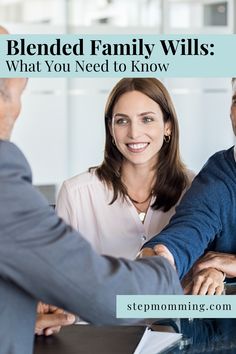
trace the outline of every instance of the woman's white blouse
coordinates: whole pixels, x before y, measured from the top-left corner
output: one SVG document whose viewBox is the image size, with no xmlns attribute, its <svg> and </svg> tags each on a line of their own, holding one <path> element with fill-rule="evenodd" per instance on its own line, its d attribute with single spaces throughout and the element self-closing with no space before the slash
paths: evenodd
<svg viewBox="0 0 236 354">
<path fill-rule="evenodd" d="M 134 259 L 142 246 L 146 242 L 161 231 L 168 223 L 175 212 L 175 207 L 173 207 L 167 212 L 163 212 L 159 210 L 153 210 L 150 206 L 147 212 L 144 223 L 141 222 L 137 211 L 131 201 L 124 201 L 119 197 L 113 204 L 109 205 L 113 195 L 112 190 L 108 189 L 105 184 L 100 181 L 94 172 L 90 173 L 86 172 L 66 180 L 63 184 L 59 193 L 56 208 L 59 215 L 69 224 L 78 231 L 91 243 L 93 247 L 98 253 L 118 257 L 122 257 L 130 259 Z M 192 173 L 190 180 L 194 177 Z M 153 203 L 154 199 L 152 199 L 151 204 Z"/>
</svg>

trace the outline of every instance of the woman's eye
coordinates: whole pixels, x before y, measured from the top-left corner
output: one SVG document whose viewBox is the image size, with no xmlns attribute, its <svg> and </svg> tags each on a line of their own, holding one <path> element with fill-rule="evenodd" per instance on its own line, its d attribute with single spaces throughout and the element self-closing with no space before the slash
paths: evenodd
<svg viewBox="0 0 236 354">
<path fill-rule="evenodd" d="M 128 123 L 128 120 L 125 118 L 120 118 L 115 120 L 115 124 L 120 125 L 124 125 Z"/>
<path fill-rule="evenodd" d="M 152 117 L 147 116 L 143 117 L 143 122 L 145 123 L 149 123 L 154 121 L 154 118 Z"/>
</svg>

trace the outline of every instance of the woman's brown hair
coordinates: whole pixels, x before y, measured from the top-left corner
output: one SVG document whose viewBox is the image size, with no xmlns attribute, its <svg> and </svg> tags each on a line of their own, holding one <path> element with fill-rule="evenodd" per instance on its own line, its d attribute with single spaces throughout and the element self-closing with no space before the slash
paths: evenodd
<svg viewBox="0 0 236 354">
<path fill-rule="evenodd" d="M 177 117 L 172 101 L 168 92 L 162 83 L 158 80 L 154 78 L 122 78 L 115 86 L 112 90 L 108 98 L 105 109 L 105 123 L 106 137 L 104 159 L 101 165 L 96 168 L 96 173 L 99 179 L 104 182 L 109 187 L 113 187 L 113 197 L 111 204 L 120 196 L 126 199 L 127 195 L 127 191 L 126 187 L 122 182 L 120 173 L 123 157 L 117 148 L 112 142 L 112 138 L 109 127 L 112 120 L 114 106 L 120 97 L 124 94 L 131 91 L 138 91 L 146 95 L 157 103 L 158 103 L 162 111 L 164 122 L 171 122 L 171 138 L 169 142 L 163 141 L 163 145 L 158 154 L 158 162 L 156 166 L 156 179 L 155 184 L 152 190 L 152 194 L 156 197 L 152 207 L 155 209 L 161 209 L 166 212 L 177 203 L 184 189 L 188 183 L 185 167 L 180 158 L 179 149 L 179 131 Z"/>
</svg>

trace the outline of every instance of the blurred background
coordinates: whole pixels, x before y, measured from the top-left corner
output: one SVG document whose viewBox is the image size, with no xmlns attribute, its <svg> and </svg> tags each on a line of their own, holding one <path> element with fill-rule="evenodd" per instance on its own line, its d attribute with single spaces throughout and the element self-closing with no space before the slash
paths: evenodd
<svg viewBox="0 0 236 354">
<path fill-rule="evenodd" d="M 113 78 L 99 79 L 62 78 L 29 79 L 28 87 L 23 98 L 23 109 L 12 140 L 19 145 L 26 155 L 33 169 L 34 182 L 45 194 L 51 203 L 54 203 L 56 192 L 63 180 L 100 163 L 103 159 L 104 141 L 104 106 L 109 92 L 118 80 Z M 13 33 L 76 34 L 160 34 L 231 34 L 236 33 L 236 0 L 220 1 L 216 0 L 50 0 L 0 0 L 0 22 Z M 235 142 L 231 127 L 229 114 L 231 97 L 231 78 L 169 78 L 162 80 L 170 92 L 178 114 L 180 130 L 181 155 L 190 169 L 198 172 L 209 156 L 216 151 L 232 146 Z M 226 61 L 221 65 L 227 65 L 227 54 Z"/>
</svg>

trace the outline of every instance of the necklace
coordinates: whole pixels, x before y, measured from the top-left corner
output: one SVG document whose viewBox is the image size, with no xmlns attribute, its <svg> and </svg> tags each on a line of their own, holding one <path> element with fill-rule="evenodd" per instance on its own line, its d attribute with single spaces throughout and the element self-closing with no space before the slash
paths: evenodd
<svg viewBox="0 0 236 354">
<path fill-rule="evenodd" d="M 142 223 L 144 223 L 146 215 L 146 212 L 141 212 L 137 215 L 139 215 L 139 218 Z"/>
<path fill-rule="evenodd" d="M 141 201 L 140 202 L 132 198 L 131 197 L 127 192 L 127 195 L 132 202 L 136 204 L 143 204 L 147 202 L 150 198 L 152 195 L 152 191 L 145 200 Z"/>
<path fill-rule="evenodd" d="M 139 209 L 135 204 L 135 207 L 138 213 L 138 215 L 142 223 L 144 223 L 145 218 L 147 213 L 147 211 L 149 207 L 149 204 L 151 203 L 149 203 L 146 209 L 144 210 L 146 211 Z"/>
<path fill-rule="evenodd" d="M 148 208 L 149 208 L 150 202 L 152 195 L 152 191 L 145 200 L 140 202 L 135 200 L 129 196 L 128 192 L 127 195 L 134 205 L 138 213 L 140 219 L 142 223 L 144 223 Z M 136 204 L 141 205 L 147 202 L 149 201 L 148 206 L 144 209 L 146 210 L 139 209 L 141 208 L 136 205 Z"/>
<path fill-rule="evenodd" d="M 147 208 L 145 211 L 143 211 L 137 208 L 137 206 L 135 206 L 135 207 L 138 212 L 139 219 L 140 219 L 143 224 L 147 213 L 147 210 L 149 206 Z"/>
</svg>

